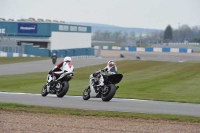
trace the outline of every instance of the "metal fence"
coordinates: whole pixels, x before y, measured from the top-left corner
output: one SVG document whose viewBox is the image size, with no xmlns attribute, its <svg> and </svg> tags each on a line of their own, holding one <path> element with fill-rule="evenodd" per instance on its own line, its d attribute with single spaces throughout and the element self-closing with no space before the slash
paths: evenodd
<svg viewBox="0 0 200 133">
<path fill-rule="evenodd" d="M 17 45 L 17 40 L 13 37 L 11 38 L 5 34 L 0 34 L 0 52 L 4 52 L 19 53 L 24 53 L 23 46 L 21 45 Z"/>
</svg>

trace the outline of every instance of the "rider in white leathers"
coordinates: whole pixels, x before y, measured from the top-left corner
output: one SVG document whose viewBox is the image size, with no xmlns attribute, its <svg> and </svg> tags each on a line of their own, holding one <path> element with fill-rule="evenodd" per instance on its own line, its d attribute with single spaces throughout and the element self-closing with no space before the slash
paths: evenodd
<svg viewBox="0 0 200 133">
<path fill-rule="evenodd" d="M 54 67 L 53 70 L 50 71 L 49 74 L 52 74 L 56 76 L 57 78 L 58 79 L 54 81 L 58 81 L 60 79 L 60 75 L 65 72 L 73 72 L 74 70 L 74 66 L 73 66 L 71 61 L 71 57 L 68 57 L 68 56 L 64 58 L 64 60 Z"/>
<path fill-rule="evenodd" d="M 73 72 L 74 70 L 74 66 L 73 66 L 71 61 L 72 61 L 71 57 L 68 57 L 68 56 L 64 58 L 64 60 L 54 67 L 52 71 L 53 71 L 54 74 L 61 74 L 66 71 L 69 72 Z M 61 71 L 54 71 L 57 69 L 61 69 Z"/>
</svg>

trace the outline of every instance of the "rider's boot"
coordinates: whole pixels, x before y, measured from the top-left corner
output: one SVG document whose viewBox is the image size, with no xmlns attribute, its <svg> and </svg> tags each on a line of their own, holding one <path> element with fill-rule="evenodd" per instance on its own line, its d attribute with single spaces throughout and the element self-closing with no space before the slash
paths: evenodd
<svg viewBox="0 0 200 133">
<path fill-rule="evenodd" d="M 120 86 L 116 86 L 116 91 L 119 87 Z"/>
</svg>

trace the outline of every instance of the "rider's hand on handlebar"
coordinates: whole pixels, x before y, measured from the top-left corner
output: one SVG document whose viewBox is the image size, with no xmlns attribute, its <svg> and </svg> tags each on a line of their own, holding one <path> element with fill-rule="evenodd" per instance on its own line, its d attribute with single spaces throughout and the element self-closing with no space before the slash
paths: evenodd
<svg viewBox="0 0 200 133">
<path fill-rule="evenodd" d="M 101 71 L 102 70 L 97 70 L 96 73 L 100 73 Z"/>
<path fill-rule="evenodd" d="M 52 70 L 50 70 L 48 74 L 52 74 Z"/>
<path fill-rule="evenodd" d="M 106 70 L 102 69 L 101 68 L 101 72 L 104 72 Z"/>
</svg>

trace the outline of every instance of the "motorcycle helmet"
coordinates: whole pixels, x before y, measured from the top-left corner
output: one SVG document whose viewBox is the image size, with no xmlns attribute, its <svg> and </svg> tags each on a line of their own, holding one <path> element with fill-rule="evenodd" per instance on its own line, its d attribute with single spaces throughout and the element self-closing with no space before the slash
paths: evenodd
<svg viewBox="0 0 200 133">
<path fill-rule="evenodd" d="M 67 61 L 71 61 L 71 57 L 66 56 L 63 61 L 66 62 Z"/>
<path fill-rule="evenodd" d="M 108 66 L 111 67 L 115 65 L 115 62 L 113 60 L 109 60 L 111 61 L 108 61 Z"/>
</svg>

